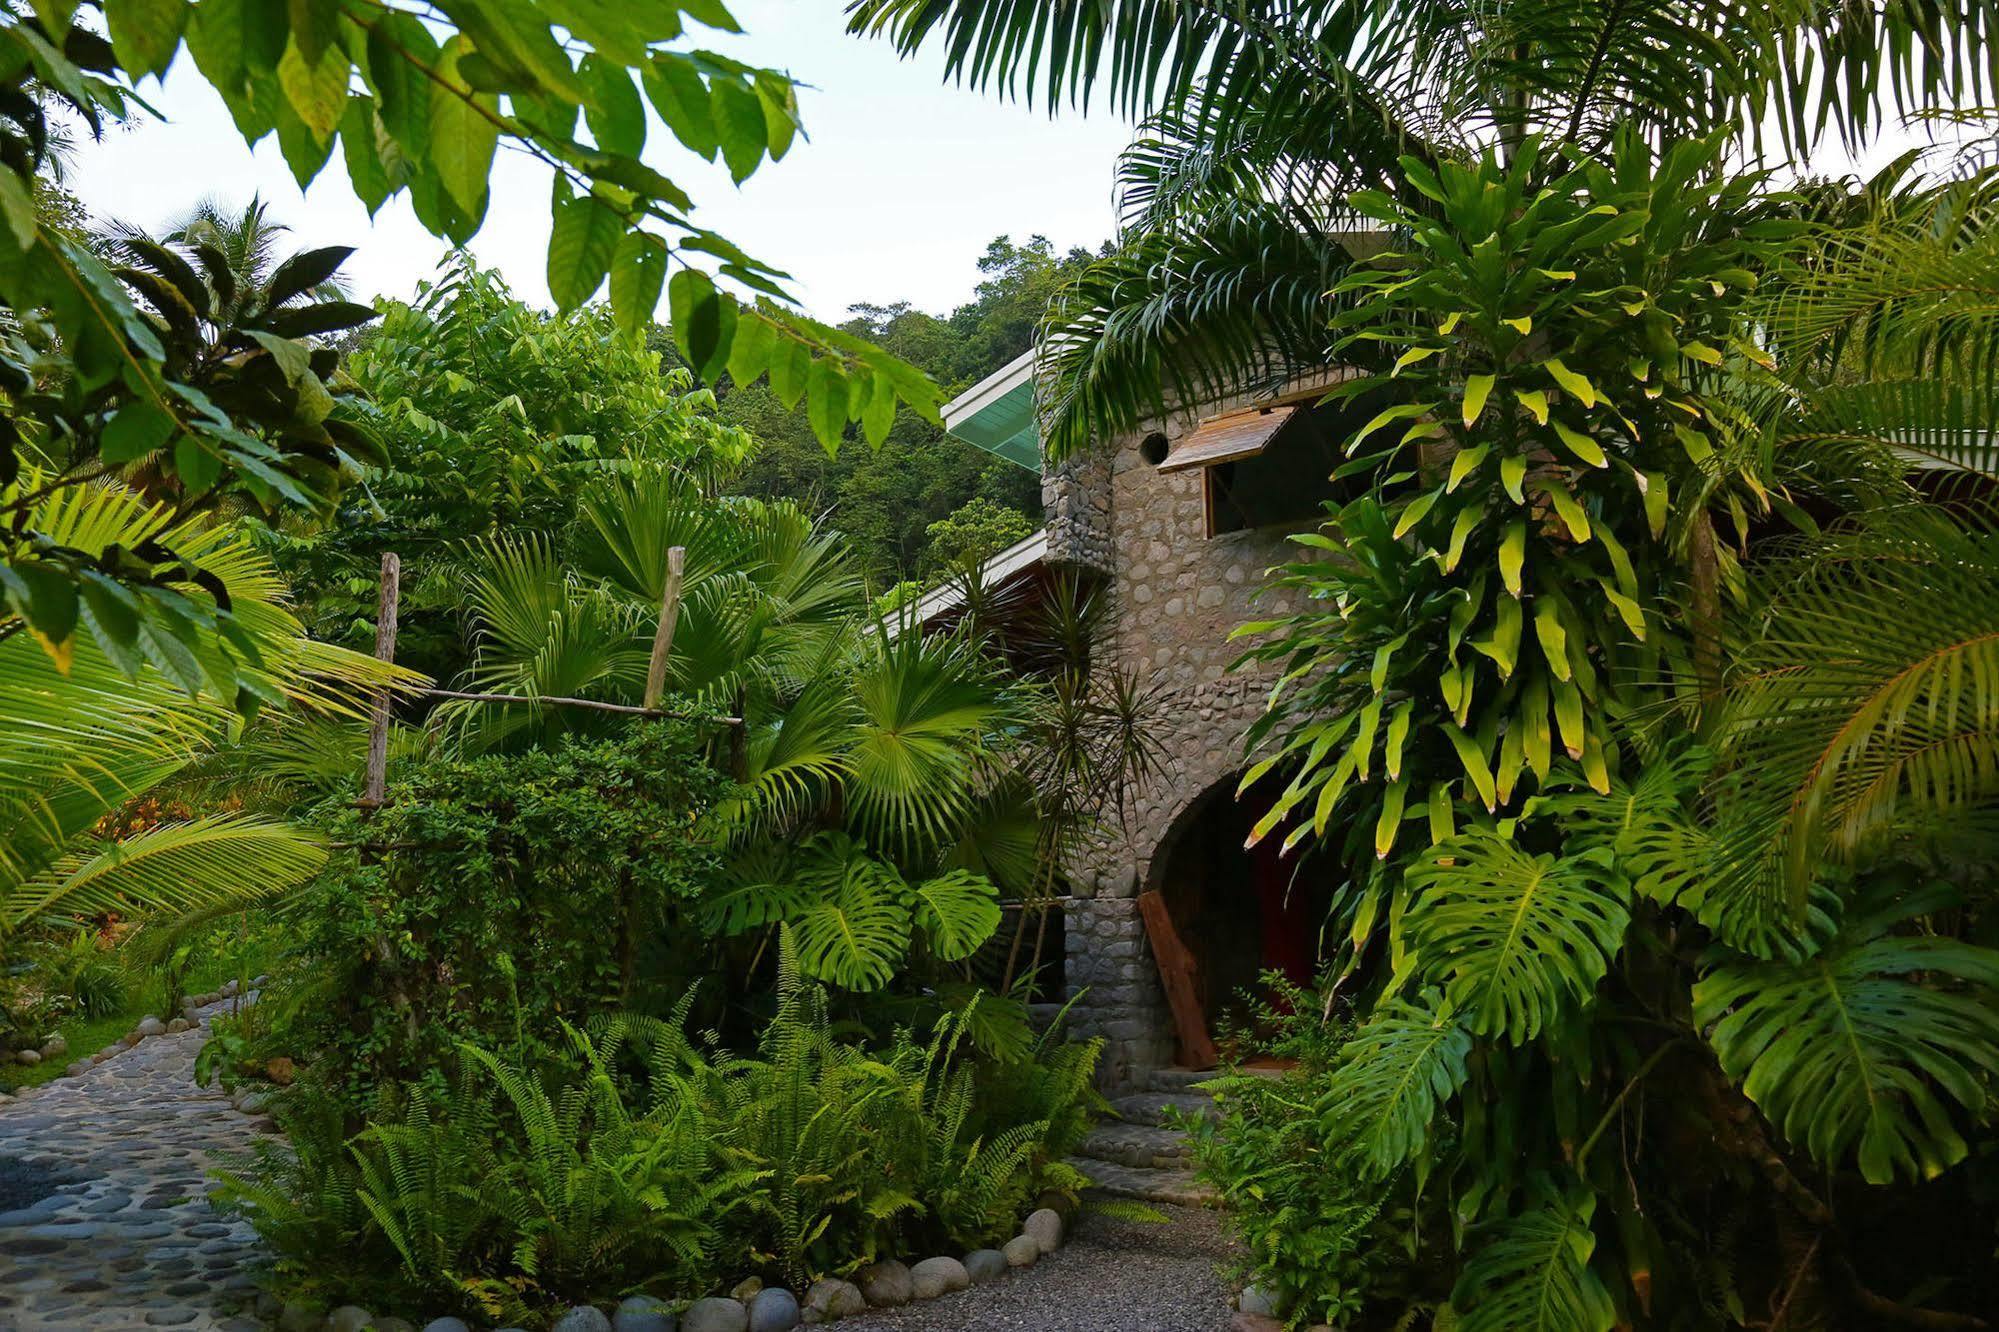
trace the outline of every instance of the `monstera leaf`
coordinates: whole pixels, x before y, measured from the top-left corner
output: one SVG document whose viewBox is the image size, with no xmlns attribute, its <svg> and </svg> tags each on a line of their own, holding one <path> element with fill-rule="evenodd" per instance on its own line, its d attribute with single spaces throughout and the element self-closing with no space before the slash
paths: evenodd
<svg viewBox="0 0 1999 1332">
<path fill-rule="evenodd" d="M 932 952 L 943 961 L 959 961 L 973 953 L 993 935 L 1000 925 L 1002 914 L 996 889 L 989 879 L 968 871 L 955 870 L 916 886 L 916 922 L 923 932 Z"/>
<path fill-rule="evenodd" d="M 1575 857 L 1532 856 L 1496 834 L 1477 832 L 1439 843 L 1406 872 L 1413 896 L 1400 927 L 1416 973 L 1424 983 L 1438 984 L 1475 1034 L 1503 1036 L 1516 1044 L 1528 1041 L 1567 1012 L 1588 1003 L 1629 923 L 1624 883 L 1609 869 L 1609 853 L 1594 850 Z"/>
<path fill-rule="evenodd" d="M 1451 1302 L 1461 1313 L 1458 1332 L 1604 1332 L 1615 1322 L 1615 1311 L 1608 1293 L 1588 1264 L 1595 1242 L 1589 1226 L 1589 1199 L 1578 1205 L 1559 1205 L 1500 1223 L 1467 1262 Z"/>
<path fill-rule="evenodd" d="M 1383 1179 L 1426 1148 L 1431 1123 L 1463 1084 L 1472 1037 L 1449 1013 L 1440 1011 L 1440 997 L 1433 992 L 1423 996 L 1423 1005 L 1390 1000 L 1342 1047 L 1340 1063 L 1329 1080 L 1324 1101 L 1336 1108 L 1334 1151 L 1348 1157 L 1364 1174 Z"/>
<path fill-rule="evenodd" d="M 1831 1166 L 1854 1160 L 1869 1183 L 1888 1184 L 1900 1173 L 1924 1179 L 1964 1158 L 1967 1151 L 1952 1109 L 1975 1118 L 1990 1103 L 1986 1088 L 1999 1072 L 1999 952 L 1939 936 L 1886 933 L 1897 923 L 1953 904 L 1947 889 L 1915 892 L 1870 913 L 1862 902 L 1829 948 L 1803 963 L 1740 960 L 1719 966 L 1694 987 L 1695 1013 L 1726 1071 L 1790 1141 Z"/>
<path fill-rule="evenodd" d="M 797 940 L 799 964 L 805 974 L 851 990 L 874 990 L 888 983 L 908 951 L 911 926 L 907 884 L 893 866 L 869 855 L 864 845 L 837 833 L 816 838 L 796 870 L 795 881 L 804 892 L 807 904 L 790 919 Z"/>
</svg>

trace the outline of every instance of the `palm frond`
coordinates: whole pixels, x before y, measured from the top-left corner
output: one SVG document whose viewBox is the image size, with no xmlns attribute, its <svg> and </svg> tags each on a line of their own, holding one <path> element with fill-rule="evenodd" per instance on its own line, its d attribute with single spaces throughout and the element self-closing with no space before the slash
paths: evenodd
<svg viewBox="0 0 1999 1332">
<path fill-rule="evenodd" d="M 88 915 L 139 910 L 179 911 L 208 908 L 221 903 L 244 905 L 274 896 L 309 879 L 325 860 L 325 850 L 312 834 L 292 825 L 256 816 L 224 814 L 156 826 L 123 841 L 70 852 L 41 873 L 8 891 L 0 901 L 0 924 L 12 929 L 50 914 Z"/>
</svg>

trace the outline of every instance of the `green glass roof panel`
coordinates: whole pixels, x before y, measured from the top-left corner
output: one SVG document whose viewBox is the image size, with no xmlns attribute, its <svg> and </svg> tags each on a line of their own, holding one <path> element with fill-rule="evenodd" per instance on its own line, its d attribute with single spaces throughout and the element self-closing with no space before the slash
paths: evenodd
<svg viewBox="0 0 1999 1332">
<path fill-rule="evenodd" d="M 941 409 L 947 432 L 1029 470 L 1041 471 L 1041 452 L 1033 401 L 1032 353 L 1027 354 L 960 395 Z"/>
</svg>

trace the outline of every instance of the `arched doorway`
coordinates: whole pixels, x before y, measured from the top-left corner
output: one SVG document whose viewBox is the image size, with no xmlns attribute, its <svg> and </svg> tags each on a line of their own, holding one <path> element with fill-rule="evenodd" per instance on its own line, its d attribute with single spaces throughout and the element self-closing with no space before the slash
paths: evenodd
<svg viewBox="0 0 1999 1332">
<path fill-rule="evenodd" d="M 1261 973 L 1277 970 L 1299 984 L 1310 984 L 1316 966 L 1330 888 L 1319 869 L 1326 863 L 1280 852 L 1281 836 L 1273 835 L 1251 849 L 1244 846 L 1256 821 L 1268 807 L 1262 801 L 1235 799 L 1238 776 L 1233 774 L 1210 786 L 1186 806 L 1155 850 L 1141 903 L 1173 1015 L 1181 1061 L 1198 1066 L 1212 1061 L 1214 1036 L 1226 1028 L 1243 1026 L 1258 993 Z"/>
</svg>

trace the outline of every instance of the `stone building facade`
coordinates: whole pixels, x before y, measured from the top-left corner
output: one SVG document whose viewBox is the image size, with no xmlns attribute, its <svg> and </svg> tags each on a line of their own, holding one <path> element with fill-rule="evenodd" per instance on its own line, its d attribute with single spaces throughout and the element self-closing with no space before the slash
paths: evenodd
<svg viewBox="0 0 1999 1332">
<path fill-rule="evenodd" d="M 1174 1063 L 1175 1038 L 1160 978 L 1137 905 L 1138 894 L 1157 887 L 1184 826 L 1206 802 L 1231 800 L 1243 762 L 1242 733 L 1264 708 L 1270 681 L 1257 673 L 1228 669 L 1243 649 L 1229 635 L 1242 622 L 1284 614 L 1290 603 L 1265 586 L 1265 570 L 1301 557 L 1282 529 L 1255 529 L 1208 535 L 1203 469 L 1163 472 L 1141 452 L 1140 438 L 1046 470 L 1042 487 L 1050 563 L 1089 570 L 1108 580 L 1117 665 L 1136 671 L 1155 692 L 1154 734 L 1162 747 L 1162 771 L 1134 796 L 1128 828 L 1108 828 L 1100 850 L 1070 870 L 1074 894 L 1066 903 L 1066 985 L 1078 999 L 1071 1015 L 1077 1035 L 1104 1037 L 1103 1077 L 1114 1088 L 1141 1082 L 1147 1071 Z M 1170 448 L 1198 423 L 1188 418 L 1149 438 Z"/>
<path fill-rule="evenodd" d="M 1154 699 L 1152 734 L 1160 746 L 1162 771 L 1131 798 L 1125 826 L 1105 828 L 1100 842 L 1068 868 L 1073 894 L 1064 903 L 1064 964 L 1075 1034 L 1104 1038 L 1103 1080 L 1114 1090 L 1143 1082 L 1150 1071 L 1176 1062 L 1176 1033 L 1138 898 L 1193 876 L 1208 900 L 1206 923 L 1258 916 L 1250 854 L 1241 849 L 1245 807 L 1234 800 L 1246 728 L 1264 710 L 1269 676 L 1230 668 L 1244 647 L 1229 637 L 1238 624 L 1285 614 L 1291 607 L 1265 576 L 1270 568 L 1311 557 L 1287 535 L 1313 527 L 1319 495 L 1333 466 L 1299 450 L 1323 446 L 1331 436 L 1305 419 L 1330 378 L 1261 404 L 1238 402 L 1172 420 L 1059 464 L 1043 464 L 1033 411 L 1031 357 L 1023 357 L 944 407 L 946 428 L 971 443 L 1042 473 L 1045 530 L 988 566 L 1018 572 L 1024 559 L 1096 576 L 1111 599 L 1113 665 L 1137 674 Z M 1281 517 L 1253 512 L 1245 496 L 1260 484 L 1263 498 L 1299 501 Z M 1254 962 L 1215 979 L 1215 986 L 1254 980 Z M 1217 496 L 1227 492 L 1232 519 L 1219 522 Z M 1289 450 L 1291 472 L 1270 471 L 1281 450 Z"/>
</svg>

